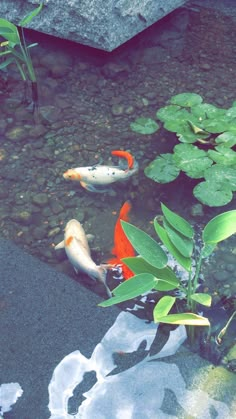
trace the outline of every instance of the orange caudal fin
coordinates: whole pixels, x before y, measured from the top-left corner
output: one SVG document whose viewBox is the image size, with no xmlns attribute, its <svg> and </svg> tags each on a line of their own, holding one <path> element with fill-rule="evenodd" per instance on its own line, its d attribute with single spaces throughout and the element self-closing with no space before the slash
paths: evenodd
<svg viewBox="0 0 236 419">
<path fill-rule="evenodd" d="M 129 221 L 129 213 L 131 209 L 131 203 L 127 200 L 123 205 L 121 209 L 115 226 L 114 233 L 114 245 L 112 250 L 112 254 L 116 257 L 111 258 L 108 262 L 111 263 L 121 264 L 123 271 L 123 275 L 126 280 L 133 276 L 133 272 L 126 266 L 125 266 L 121 260 L 122 258 L 135 256 L 135 251 L 132 245 L 128 239 L 124 232 L 121 224 L 121 220 L 125 221 Z"/>
<path fill-rule="evenodd" d="M 133 168 L 134 164 L 134 158 L 129 152 L 122 150 L 114 150 L 110 153 L 113 155 L 118 157 L 123 158 L 127 160 L 128 168 L 131 169 Z"/>
</svg>

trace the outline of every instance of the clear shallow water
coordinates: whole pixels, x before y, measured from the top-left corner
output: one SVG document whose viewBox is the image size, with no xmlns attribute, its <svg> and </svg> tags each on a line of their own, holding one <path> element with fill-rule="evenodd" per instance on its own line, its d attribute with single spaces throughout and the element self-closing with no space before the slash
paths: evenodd
<svg viewBox="0 0 236 419">
<path fill-rule="evenodd" d="M 41 120 L 36 126 L 31 113 L 21 103 L 23 88 L 22 83 L 14 67 L 0 80 L 1 98 L 0 133 L 1 137 L 0 154 L 0 195 L 1 201 L 0 216 L 1 236 L 12 240 L 27 251 L 99 292 L 92 281 L 81 276 L 76 277 L 63 252 L 55 252 L 54 245 L 62 240 L 64 226 L 69 219 L 76 218 L 82 222 L 86 232 L 95 235 L 91 246 L 94 259 L 99 263 L 109 257 L 112 246 L 114 225 L 120 208 L 127 198 L 132 202 L 131 222 L 152 234 L 153 230 L 151 222 L 160 211 L 160 201 L 164 202 L 173 210 L 202 227 L 216 213 L 235 207 L 235 201 L 226 207 L 216 209 L 204 208 L 201 216 L 192 218 L 192 207 L 197 203 L 192 196 L 192 183 L 182 176 L 173 184 L 159 185 L 144 177 L 143 168 L 161 152 L 171 151 L 176 139 L 162 130 L 151 136 L 142 136 L 132 132 L 128 125 L 139 115 L 155 117 L 156 110 L 175 94 L 189 91 L 201 94 L 205 101 L 228 108 L 235 99 L 236 81 L 234 76 L 236 68 L 235 23 L 231 17 L 206 9 L 189 10 L 181 8 L 113 52 L 108 53 L 34 33 L 29 37 L 40 44 L 31 52 L 38 77 Z M 124 184 L 115 184 L 112 194 L 93 194 L 85 191 L 80 185 L 64 181 L 62 174 L 69 168 L 94 164 L 102 160 L 111 164 L 111 152 L 115 149 L 129 149 L 139 162 L 140 172 Z M 236 240 L 232 239 L 220 247 L 221 262 L 218 266 L 226 272 L 226 278 L 214 276 L 219 270 L 208 265 L 207 285 L 211 290 L 226 296 L 235 295 L 236 285 L 234 249 Z M 231 254 L 229 262 L 225 262 L 225 254 Z M 226 271 L 229 263 L 232 271 Z"/>
</svg>

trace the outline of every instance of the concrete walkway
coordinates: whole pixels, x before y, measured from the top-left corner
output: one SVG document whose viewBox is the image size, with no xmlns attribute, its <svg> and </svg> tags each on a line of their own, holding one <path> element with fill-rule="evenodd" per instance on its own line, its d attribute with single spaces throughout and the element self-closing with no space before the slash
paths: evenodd
<svg viewBox="0 0 236 419">
<path fill-rule="evenodd" d="M 195 418 L 199 419 L 216 418 L 224 419 L 236 418 L 236 382 L 235 375 L 221 367 L 214 367 L 206 361 L 181 346 L 174 355 L 155 360 L 145 357 L 155 335 L 156 325 L 147 324 L 129 313 L 120 312 L 118 308 L 101 309 L 97 306 L 101 298 L 87 290 L 70 278 L 60 273 L 24 252 L 8 241 L 0 239 L 0 277 L 1 281 L 0 304 L 1 321 L 0 326 L 0 384 L 18 383 L 23 391 L 9 413 L 3 413 L 4 419 L 68 419 L 72 418 L 91 419 L 150 419 L 173 418 L 184 419 Z M 71 403 L 69 413 L 62 414 L 63 407 L 57 411 L 51 407 L 59 406 L 61 399 L 66 405 L 77 381 L 76 394 Z M 76 413 L 83 399 L 80 414 Z M 4 405 L 3 396 L 0 400 L 0 406 Z M 65 390 L 70 384 L 70 390 L 67 394 Z M 146 341 L 146 347 L 142 349 L 143 341 Z M 97 371 L 97 384 L 95 375 L 92 371 Z M 127 333 L 121 329 L 127 326 Z M 49 401 L 50 390 L 50 412 L 48 407 Z M 87 390 L 86 399 L 83 395 Z"/>
</svg>

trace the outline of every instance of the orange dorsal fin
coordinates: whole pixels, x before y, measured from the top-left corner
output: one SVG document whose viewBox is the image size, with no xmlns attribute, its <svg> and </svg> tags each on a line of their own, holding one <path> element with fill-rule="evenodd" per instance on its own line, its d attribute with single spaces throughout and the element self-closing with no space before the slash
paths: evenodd
<svg viewBox="0 0 236 419">
<path fill-rule="evenodd" d="M 125 202 L 120 210 L 119 216 L 118 219 L 120 220 L 129 221 L 129 213 L 131 209 L 131 205 L 130 201 L 126 200 L 128 201 L 125 201 Z"/>
<path fill-rule="evenodd" d="M 73 240 L 73 236 L 70 236 L 66 239 L 65 244 L 67 247 L 71 244 L 71 243 Z"/>
<path fill-rule="evenodd" d="M 133 168 L 134 164 L 134 158 L 129 152 L 122 150 L 114 150 L 110 153 L 113 155 L 121 158 L 125 158 L 127 160 L 128 168 L 131 169 Z"/>
</svg>

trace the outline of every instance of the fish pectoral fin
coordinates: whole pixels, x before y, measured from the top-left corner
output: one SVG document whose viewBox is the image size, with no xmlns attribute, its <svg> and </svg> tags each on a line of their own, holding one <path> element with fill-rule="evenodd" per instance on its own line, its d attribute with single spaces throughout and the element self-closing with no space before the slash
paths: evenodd
<svg viewBox="0 0 236 419">
<path fill-rule="evenodd" d="M 99 185 L 95 186 L 92 184 L 87 183 L 83 182 L 80 182 L 81 186 L 90 192 L 101 193 L 107 192 L 111 189 L 105 188 L 101 185 L 101 186 Z"/>
<path fill-rule="evenodd" d="M 64 240 L 62 241 L 55 246 L 54 249 L 56 250 L 61 249 L 65 247 Z"/>
</svg>

